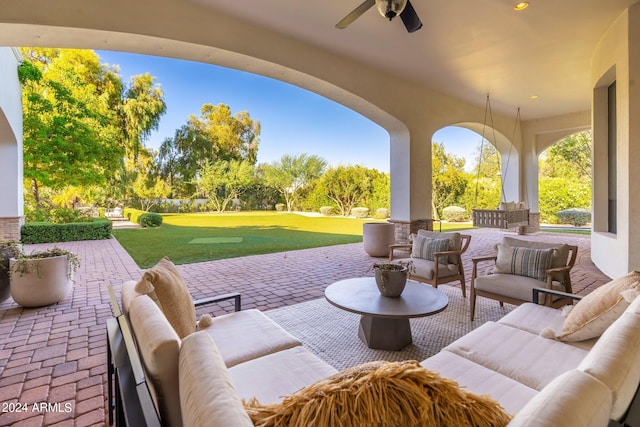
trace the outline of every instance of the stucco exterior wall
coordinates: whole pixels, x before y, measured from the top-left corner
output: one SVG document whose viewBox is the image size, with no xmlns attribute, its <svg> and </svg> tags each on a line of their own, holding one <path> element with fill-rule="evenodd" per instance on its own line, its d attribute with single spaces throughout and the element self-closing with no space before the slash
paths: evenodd
<svg viewBox="0 0 640 427">
<path fill-rule="evenodd" d="M 640 44 L 640 5 L 635 5 L 620 17 L 603 37 L 593 55 L 592 68 L 593 101 L 594 189 L 593 231 L 592 236 L 592 260 L 606 274 L 612 277 L 620 276 L 631 270 L 640 269 L 640 221 L 640 169 L 635 163 L 640 155 L 640 123 L 638 119 L 640 112 L 640 88 L 636 83 L 640 78 L 640 52 L 637 48 Z M 614 80 L 616 84 L 616 127 L 617 137 L 616 176 L 617 186 L 616 190 L 617 228 L 616 233 L 608 233 L 608 175 L 606 89 Z"/>
<path fill-rule="evenodd" d="M 19 236 L 20 225 L 23 218 L 23 191 L 22 178 L 23 174 L 22 157 L 22 119 L 21 90 L 17 75 L 17 67 L 19 63 L 19 53 L 13 48 L 0 48 L 0 201 L 0 239 L 8 239 L 17 240 Z"/>
</svg>

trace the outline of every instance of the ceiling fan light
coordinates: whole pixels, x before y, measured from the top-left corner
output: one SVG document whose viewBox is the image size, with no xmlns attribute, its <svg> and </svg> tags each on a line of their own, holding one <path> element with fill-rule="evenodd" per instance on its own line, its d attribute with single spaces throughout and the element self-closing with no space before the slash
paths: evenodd
<svg viewBox="0 0 640 427">
<path fill-rule="evenodd" d="M 390 20 L 397 16 L 401 14 L 407 4 L 407 0 L 376 0 L 376 6 L 379 13 L 384 17 Z"/>
</svg>

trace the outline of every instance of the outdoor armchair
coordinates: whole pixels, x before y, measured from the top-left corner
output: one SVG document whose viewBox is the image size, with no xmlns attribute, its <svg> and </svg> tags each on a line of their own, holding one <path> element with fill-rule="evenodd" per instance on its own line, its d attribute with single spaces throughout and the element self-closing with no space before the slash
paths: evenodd
<svg viewBox="0 0 640 427">
<path fill-rule="evenodd" d="M 436 288 L 441 284 L 456 281 L 460 281 L 461 288 L 463 296 L 466 297 L 465 274 L 461 256 L 469 247 L 471 236 L 454 232 L 443 233 L 424 230 L 419 230 L 417 234 L 413 236 L 413 242 L 409 244 L 398 244 L 390 245 L 389 260 L 394 260 L 396 250 L 411 251 L 410 258 L 404 258 L 396 261 L 411 261 L 413 267 L 410 273 L 410 279 L 429 284 Z"/>
<path fill-rule="evenodd" d="M 577 255 L 578 247 L 560 243 L 551 243 L 527 241 L 504 236 L 502 243 L 497 245 L 497 254 L 474 258 L 471 279 L 470 320 L 474 321 L 476 296 L 481 296 L 499 301 L 501 306 L 505 303 L 517 305 L 530 301 L 533 289 L 539 287 L 561 291 L 569 294 L 573 293 L 571 284 L 570 271 L 574 266 Z M 553 307 L 557 307 L 568 304 L 567 299 L 546 295 L 538 302 Z M 485 275 L 478 275 L 478 266 L 482 263 L 493 263 L 493 268 Z"/>
</svg>

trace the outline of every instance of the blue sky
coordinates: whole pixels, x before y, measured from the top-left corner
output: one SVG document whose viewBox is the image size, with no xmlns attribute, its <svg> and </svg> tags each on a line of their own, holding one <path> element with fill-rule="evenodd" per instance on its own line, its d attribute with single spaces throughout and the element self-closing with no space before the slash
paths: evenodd
<svg viewBox="0 0 640 427">
<path fill-rule="evenodd" d="M 247 111 L 254 120 L 260 121 L 262 127 L 258 155 L 258 163 L 270 162 L 278 159 L 285 154 L 302 154 L 317 155 L 327 160 L 332 167 L 341 164 L 359 164 L 385 172 L 389 172 L 389 136 L 385 130 L 360 114 L 321 96 L 286 83 L 253 74 L 202 63 L 158 57 L 107 51 L 96 51 L 103 63 L 119 66 L 122 79 L 128 83 L 130 76 L 148 72 L 155 77 L 164 92 L 167 111 L 161 120 L 159 128 L 145 144 L 150 147 L 157 149 L 165 138 L 173 137 L 175 130 L 185 124 L 190 114 L 199 115 L 201 106 L 206 103 L 229 105 L 233 113 Z M 450 127 L 439 131 L 434 137 L 435 141 L 444 142 L 448 151 L 470 160 L 475 146 L 480 143 L 480 136 L 466 129 Z"/>
</svg>

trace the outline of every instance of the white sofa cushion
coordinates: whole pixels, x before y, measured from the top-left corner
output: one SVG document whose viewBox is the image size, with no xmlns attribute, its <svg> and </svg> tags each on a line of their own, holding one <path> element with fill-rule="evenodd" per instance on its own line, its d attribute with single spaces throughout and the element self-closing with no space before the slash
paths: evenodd
<svg viewBox="0 0 640 427">
<path fill-rule="evenodd" d="M 613 391 L 613 409 L 611 415 L 612 419 L 619 419 L 625 412 L 631 401 L 640 382 L 640 355 L 637 351 L 640 347 L 640 316 L 632 313 L 625 313 L 612 324 L 602 335 L 587 356 L 577 368 L 593 376 L 608 386 Z"/>
<path fill-rule="evenodd" d="M 229 368 L 229 373 L 233 384 L 240 397 L 247 401 L 254 397 L 262 404 L 281 403 L 282 396 L 292 394 L 307 386 L 336 373 L 338 371 L 301 346 L 297 346 L 290 349 L 284 350 L 242 363 Z"/>
<path fill-rule="evenodd" d="M 571 370 L 558 377 L 548 385 L 521 410 L 508 425 L 508 427 L 556 427 L 563 426 L 602 427 L 608 424 L 610 412 L 612 405 L 612 398 L 610 390 L 598 380 L 585 373 L 578 370 Z"/>
<path fill-rule="evenodd" d="M 139 352 L 144 366 L 147 383 L 164 424 L 175 426 L 182 426 L 178 379 L 178 369 L 179 351 L 181 342 L 176 332 L 158 306 L 146 294 L 132 299 L 129 314 L 132 329 L 136 339 Z"/>
<path fill-rule="evenodd" d="M 226 427 L 230 426 L 245 427 L 254 426 L 233 386 L 228 372 L 214 342 L 208 334 L 201 332 L 197 332 L 184 339 L 179 358 L 180 404 L 183 408 L 182 413 L 184 427 Z"/>
<path fill-rule="evenodd" d="M 450 344 L 445 349 L 513 379 L 539 391 L 556 377 L 569 370 L 576 368 L 589 352 L 586 350 L 505 325 L 492 322 L 488 322 Z"/>
<path fill-rule="evenodd" d="M 135 287 L 137 283 L 137 281 L 130 280 L 123 283 L 121 289 L 121 301 L 122 309 L 123 313 L 128 315 L 130 309 L 131 301 L 136 297 L 142 295 L 135 291 Z"/>
<path fill-rule="evenodd" d="M 281 327 L 259 310 L 249 309 L 212 318 L 212 325 L 205 329 L 214 340 L 227 367 L 230 367 L 249 360 L 297 346 L 302 345 L 300 341 Z"/>
<path fill-rule="evenodd" d="M 530 303 L 524 303 L 500 319 L 497 323 L 503 324 L 529 332 L 537 335 L 542 333 L 543 331 L 550 330 L 556 333 L 560 333 L 566 317 L 563 314 L 563 310 L 556 309 L 538 304 Z M 591 349 L 597 340 L 597 338 L 593 339 L 567 343 L 587 350 Z"/>
<path fill-rule="evenodd" d="M 430 370 L 437 372 L 444 377 L 455 380 L 463 388 L 480 395 L 488 395 L 498 401 L 508 413 L 515 414 L 539 392 L 495 371 L 484 367 L 469 360 L 448 351 L 442 351 L 421 362 L 421 365 Z"/>
</svg>

